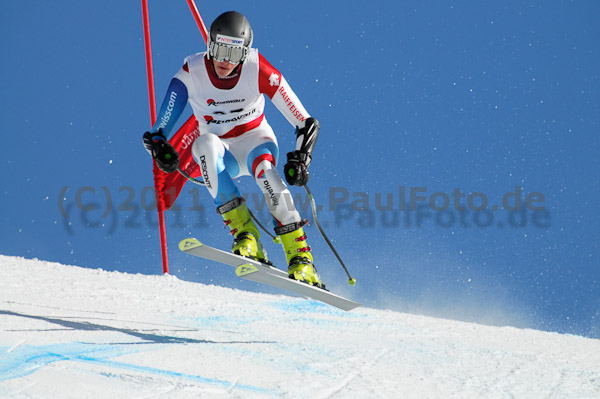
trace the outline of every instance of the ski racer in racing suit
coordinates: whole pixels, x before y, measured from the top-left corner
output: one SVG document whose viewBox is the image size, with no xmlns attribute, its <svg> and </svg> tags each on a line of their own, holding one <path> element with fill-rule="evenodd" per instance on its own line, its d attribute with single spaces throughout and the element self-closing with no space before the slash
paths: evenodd
<svg viewBox="0 0 600 399">
<path fill-rule="evenodd" d="M 192 153 L 201 170 L 203 181 L 234 238 L 232 249 L 234 253 L 269 263 L 266 252 L 260 240 L 260 234 L 233 179 L 242 176 L 252 176 L 264 195 L 276 225 L 275 232 L 280 238 L 286 255 L 289 277 L 315 286 L 324 287 L 316 270 L 301 218 L 295 207 L 289 190 L 276 168 L 279 152 L 277 139 L 263 112 L 266 95 L 296 130 L 296 150 L 288 153 L 284 173 L 288 184 L 303 186 L 308 182 L 308 168 L 319 131 L 319 122 L 310 116 L 281 73 L 268 62 L 252 45 L 252 30 L 248 21 L 242 14 L 231 11 L 221 14 L 211 25 L 207 42 L 207 51 L 189 56 L 171 81 L 156 121 L 150 132 L 144 133 L 144 145 L 156 161 L 159 168 L 168 173 L 176 172 L 178 165 L 178 156 L 167 140 L 188 102 L 191 106 L 199 125 L 200 136 L 192 143 Z"/>
</svg>

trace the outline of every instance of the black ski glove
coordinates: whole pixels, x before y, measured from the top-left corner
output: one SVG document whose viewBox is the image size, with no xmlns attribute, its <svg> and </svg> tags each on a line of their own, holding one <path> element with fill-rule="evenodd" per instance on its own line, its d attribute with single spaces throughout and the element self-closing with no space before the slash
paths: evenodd
<svg viewBox="0 0 600 399">
<path fill-rule="evenodd" d="M 287 153 L 287 162 L 284 168 L 284 173 L 286 180 L 290 185 L 305 186 L 309 179 L 309 174 L 307 164 L 310 164 L 310 156 L 306 153 L 296 150 L 296 151 Z"/>
<path fill-rule="evenodd" d="M 159 169 L 166 173 L 171 173 L 177 170 L 179 166 L 179 156 L 177 152 L 167 140 L 161 129 L 156 133 L 145 132 L 143 136 L 143 142 L 144 146 L 156 162 Z"/>
<path fill-rule="evenodd" d="M 286 180 L 290 185 L 305 186 L 309 179 L 308 166 L 311 164 L 312 154 L 320 129 L 320 125 L 316 118 L 311 117 L 306 120 L 303 128 L 297 127 L 296 131 L 297 141 L 297 146 L 298 150 L 287 154 L 287 163 L 284 168 L 284 173 Z"/>
</svg>

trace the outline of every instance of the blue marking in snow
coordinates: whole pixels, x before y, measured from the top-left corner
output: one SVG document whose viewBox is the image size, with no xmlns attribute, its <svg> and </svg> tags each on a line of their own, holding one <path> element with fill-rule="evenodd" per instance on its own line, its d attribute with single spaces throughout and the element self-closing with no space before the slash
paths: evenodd
<svg viewBox="0 0 600 399">
<path fill-rule="evenodd" d="M 65 344 L 44 345 L 40 346 L 24 345 L 9 353 L 10 347 L 0 347 L 0 353 L 4 354 L 0 358 L 0 382 L 26 376 L 47 365 L 60 361 L 75 361 L 98 364 L 119 369 L 179 378 L 201 383 L 215 385 L 231 389 L 238 389 L 272 395 L 277 395 L 274 391 L 250 385 L 236 384 L 221 380 L 183 373 L 110 360 L 109 358 L 140 352 L 139 345 L 100 345 L 85 343 L 69 343 Z"/>
<path fill-rule="evenodd" d="M 108 358 L 138 352 L 141 350 L 125 346 L 96 345 L 81 343 L 71 343 L 67 344 L 59 344 L 39 346 L 26 345 L 20 346 L 8 354 L 9 347 L 0 348 L 0 352 L 7 353 L 0 358 L 0 381 L 22 377 L 30 374 L 38 369 L 54 362 L 68 360 L 77 360 L 78 356 L 93 355 L 99 358 Z"/>
<path fill-rule="evenodd" d="M 346 312 L 318 301 L 312 300 L 297 300 L 293 301 L 279 301 L 268 304 L 281 310 L 292 313 L 305 314 L 314 313 L 326 315 L 333 315 L 348 318 L 366 317 L 364 315 L 360 315 L 355 312 Z"/>
<path fill-rule="evenodd" d="M 123 369 L 127 370 L 153 374 L 186 379 L 192 381 L 201 383 L 221 386 L 225 388 L 239 389 L 275 395 L 275 392 L 262 388 L 249 385 L 239 384 L 234 385 L 231 383 L 226 381 L 188 374 L 149 367 L 126 363 L 94 358 L 88 358 L 84 356 L 79 356 L 76 360 L 103 365 L 115 368 Z"/>
<path fill-rule="evenodd" d="M 261 317 L 257 316 L 253 317 L 249 316 L 208 316 L 206 317 L 178 317 L 177 320 L 183 320 L 195 326 L 206 328 L 231 328 L 248 325 L 254 322 Z"/>
</svg>

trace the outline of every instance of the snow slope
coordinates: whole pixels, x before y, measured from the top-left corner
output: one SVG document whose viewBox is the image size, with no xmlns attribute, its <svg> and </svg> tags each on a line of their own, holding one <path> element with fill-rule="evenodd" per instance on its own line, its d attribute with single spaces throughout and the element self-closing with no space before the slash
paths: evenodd
<svg viewBox="0 0 600 399">
<path fill-rule="evenodd" d="M 348 313 L 306 299 L 260 294 L 182 281 L 172 276 L 146 276 L 87 269 L 34 260 L 0 256 L 0 397 L 39 398 L 415 398 L 600 398 L 600 340 L 506 327 L 491 327 L 386 311 L 360 308 Z"/>
</svg>

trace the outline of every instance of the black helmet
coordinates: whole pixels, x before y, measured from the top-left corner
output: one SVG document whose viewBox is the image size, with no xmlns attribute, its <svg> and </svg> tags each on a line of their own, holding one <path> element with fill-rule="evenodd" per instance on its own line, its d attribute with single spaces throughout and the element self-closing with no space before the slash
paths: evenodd
<svg viewBox="0 0 600 399">
<path fill-rule="evenodd" d="M 235 11 L 230 11 L 222 14 L 214 20 L 210 27 L 207 43 L 209 56 L 219 62 L 228 61 L 233 64 L 241 63 L 246 59 L 253 41 L 253 32 L 247 19 L 241 14 Z"/>
</svg>

